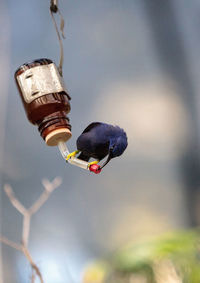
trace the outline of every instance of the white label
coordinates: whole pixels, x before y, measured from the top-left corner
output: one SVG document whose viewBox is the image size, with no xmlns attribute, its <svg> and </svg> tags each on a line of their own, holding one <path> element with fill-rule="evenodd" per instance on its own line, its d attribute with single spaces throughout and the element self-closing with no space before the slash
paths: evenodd
<svg viewBox="0 0 200 283">
<path fill-rule="evenodd" d="M 66 92 L 63 81 L 54 63 L 50 63 L 52 64 L 37 66 L 27 70 L 18 76 L 17 75 L 17 80 L 19 84 L 21 90 L 25 101 L 28 103 L 32 102 L 35 99 L 47 94 L 59 92 L 64 91 Z"/>
</svg>

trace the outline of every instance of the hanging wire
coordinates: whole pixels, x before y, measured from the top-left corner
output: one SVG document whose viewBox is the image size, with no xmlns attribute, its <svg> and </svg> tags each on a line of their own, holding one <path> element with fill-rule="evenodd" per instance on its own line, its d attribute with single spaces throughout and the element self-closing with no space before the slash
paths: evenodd
<svg viewBox="0 0 200 283">
<path fill-rule="evenodd" d="M 64 19 L 58 7 L 58 0 L 51 0 L 50 3 L 50 12 L 55 29 L 57 34 L 60 48 L 60 58 L 59 63 L 58 70 L 61 76 L 62 76 L 63 72 L 62 71 L 63 67 L 64 55 L 62 38 L 64 39 L 65 38 L 64 33 L 64 23 L 65 25 Z M 54 13 L 57 13 L 58 11 L 60 18 L 60 31 L 59 31 L 54 15 Z M 61 31 L 61 35 L 60 34 Z M 62 37 L 60 36 L 62 35 Z"/>
<path fill-rule="evenodd" d="M 58 8 L 58 0 L 51 0 L 50 5 L 50 10 L 55 13 L 57 12 Z"/>
</svg>

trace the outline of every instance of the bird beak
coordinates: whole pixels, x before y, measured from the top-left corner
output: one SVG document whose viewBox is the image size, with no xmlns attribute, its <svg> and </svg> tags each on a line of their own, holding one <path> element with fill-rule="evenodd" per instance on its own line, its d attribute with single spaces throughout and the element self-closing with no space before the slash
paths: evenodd
<svg viewBox="0 0 200 283">
<path fill-rule="evenodd" d="M 101 167 L 101 170 L 106 164 L 107 166 L 107 164 L 112 158 L 112 150 L 110 150 L 107 160 L 105 162 Z"/>
</svg>

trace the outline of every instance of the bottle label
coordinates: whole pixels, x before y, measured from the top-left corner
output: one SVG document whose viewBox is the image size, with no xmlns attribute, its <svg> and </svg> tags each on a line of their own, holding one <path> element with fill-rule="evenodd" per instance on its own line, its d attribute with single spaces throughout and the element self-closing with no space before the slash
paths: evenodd
<svg viewBox="0 0 200 283">
<path fill-rule="evenodd" d="M 63 80 L 58 71 L 57 68 L 54 63 L 50 63 L 52 64 L 36 66 L 23 72 L 23 73 L 18 76 L 17 75 L 17 80 L 23 95 L 24 99 L 27 103 L 31 103 L 34 100 L 38 98 L 47 94 L 61 92 L 63 91 L 66 92 Z"/>
</svg>

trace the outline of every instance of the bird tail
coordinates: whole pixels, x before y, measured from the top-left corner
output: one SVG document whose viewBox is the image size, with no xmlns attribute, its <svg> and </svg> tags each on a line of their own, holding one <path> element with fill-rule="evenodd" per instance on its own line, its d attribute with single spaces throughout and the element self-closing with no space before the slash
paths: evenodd
<svg viewBox="0 0 200 283">
<path fill-rule="evenodd" d="M 88 162 L 89 161 L 89 157 L 85 155 L 83 155 L 85 154 L 81 152 L 79 156 L 77 158 Z"/>
</svg>

